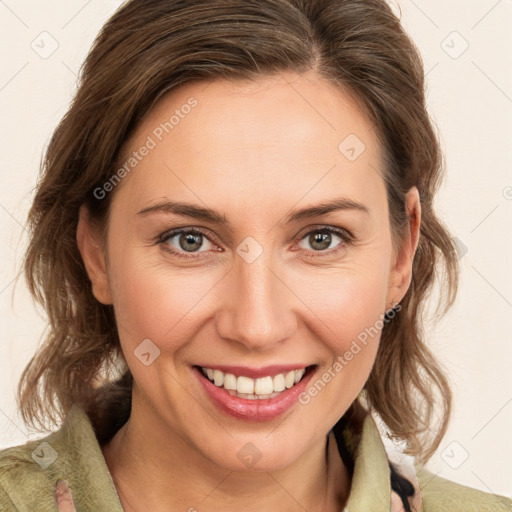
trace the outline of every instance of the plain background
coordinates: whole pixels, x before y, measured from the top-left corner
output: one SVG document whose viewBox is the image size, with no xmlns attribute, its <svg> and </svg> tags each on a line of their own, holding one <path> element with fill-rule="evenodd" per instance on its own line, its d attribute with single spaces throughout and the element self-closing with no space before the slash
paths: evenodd
<svg viewBox="0 0 512 512">
<path fill-rule="evenodd" d="M 428 107 L 440 133 L 448 173 L 435 202 L 440 215 L 460 244 L 461 286 L 456 305 L 440 324 L 426 323 L 425 336 L 449 374 L 455 397 L 454 416 L 445 439 L 427 467 L 437 474 L 475 488 L 512 497 L 512 381 L 510 365 L 512 358 L 512 139 L 512 0 L 452 1 L 402 0 L 391 2 L 395 12 L 402 11 L 402 22 L 422 53 L 428 80 Z M 0 447 L 22 443 L 43 434 L 27 432 L 15 408 L 15 387 L 22 370 L 34 353 L 45 328 L 44 316 L 29 296 L 22 275 L 13 294 L 26 239 L 24 224 L 36 182 L 41 156 L 58 121 L 64 115 L 75 89 L 76 76 L 96 33 L 121 2 L 113 0 L 65 1 L 0 1 L 1 44 L 0 91 L 1 130 L 0 173 L 0 326 L 1 338 L 0 377 Z"/>
</svg>

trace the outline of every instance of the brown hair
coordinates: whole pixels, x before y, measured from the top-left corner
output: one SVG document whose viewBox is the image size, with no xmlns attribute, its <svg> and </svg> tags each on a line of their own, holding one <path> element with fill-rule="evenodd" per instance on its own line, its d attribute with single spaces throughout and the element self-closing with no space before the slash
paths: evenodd
<svg viewBox="0 0 512 512">
<path fill-rule="evenodd" d="M 311 71 L 354 94 L 374 125 L 387 158 L 384 173 L 388 194 L 389 214 L 394 243 L 398 243 L 407 223 L 404 196 L 413 185 L 418 187 L 423 210 L 419 246 L 414 258 L 412 283 L 402 301 L 400 311 L 384 325 L 378 355 L 363 392 L 369 406 L 380 416 L 394 438 L 406 440 L 408 452 L 426 462 L 437 448 L 448 426 L 452 398 L 447 378 L 422 338 L 422 317 L 425 301 L 438 275 L 445 302 L 435 312 L 442 315 L 454 302 L 458 283 L 458 266 L 454 242 L 434 212 L 433 201 L 440 182 L 443 165 L 439 143 L 425 104 L 423 63 L 418 51 L 400 25 L 400 21 L 384 0 L 132 0 L 122 5 L 101 30 L 81 70 L 79 86 L 71 106 L 54 133 L 44 157 L 42 173 L 28 218 L 31 237 L 24 261 L 25 274 L 32 296 L 46 308 L 50 328 L 41 347 L 25 368 L 18 389 L 19 406 L 25 423 L 43 426 L 46 418 L 55 423 L 63 418 L 74 402 L 84 407 L 100 436 L 107 440 L 112 431 L 116 408 L 128 412 L 132 378 L 122 355 L 113 308 L 99 303 L 93 296 L 90 282 L 75 241 L 79 208 L 85 203 L 99 228 L 107 226 L 109 205 L 115 190 L 99 201 L 92 192 L 114 176 L 121 147 L 161 95 L 191 80 L 250 80 L 285 71 L 303 72 Z M 115 380 L 112 372 L 121 364 L 121 379 Z M 435 432 L 433 422 L 439 406 L 439 425 Z"/>
</svg>

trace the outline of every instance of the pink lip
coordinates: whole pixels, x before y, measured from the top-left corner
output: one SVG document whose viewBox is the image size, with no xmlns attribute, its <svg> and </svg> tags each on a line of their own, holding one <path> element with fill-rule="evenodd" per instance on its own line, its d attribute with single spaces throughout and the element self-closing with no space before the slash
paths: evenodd
<svg viewBox="0 0 512 512">
<path fill-rule="evenodd" d="M 309 367 L 309 365 L 294 364 L 282 365 L 273 365 L 260 368 L 255 368 L 239 366 L 219 365 L 197 365 L 205 368 L 209 368 L 213 370 L 217 369 L 225 373 L 230 373 L 239 376 L 246 376 L 254 379 L 256 378 L 268 376 L 274 376 L 281 373 L 287 373 L 293 370 L 298 370 Z"/>
<path fill-rule="evenodd" d="M 299 383 L 290 388 L 285 390 L 273 398 L 251 400 L 232 396 L 222 387 L 215 386 L 209 379 L 204 376 L 199 368 L 193 367 L 192 369 L 207 395 L 220 410 L 236 418 L 251 421 L 266 421 L 274 419 L 282 414 L 289 409 L 298 401 L 298 397 L 305 389 L 315 373 L 316 369 L 307 373 Z"/>
</svg>

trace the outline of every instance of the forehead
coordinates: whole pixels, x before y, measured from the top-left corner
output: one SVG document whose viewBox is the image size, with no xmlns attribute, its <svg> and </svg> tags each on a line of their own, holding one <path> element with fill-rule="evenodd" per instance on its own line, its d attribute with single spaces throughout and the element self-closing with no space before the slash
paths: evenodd
<svg viewBox="0 0 512 512">
<path fill-rule="evenodd" d="M 193 191 L 235 193 L 247 194 L 250 189 L 252 198 L 269 199 L 269 191 L 284 191 L 297 200 L 307 192 L 313 200 L 315 193 L 325 196 L 325 191 L 342 185 L 352 195 L 364 186 L 370 192 L 373 182 L 382 189 L 380 173 L 382 169 L 381 149 L 374 128 L 354 96 L 324 79 L 311 74 L 301 75 L 284 73 L 251 81 L 235 81 L 219 80 L 186 84 L 164 95 L 138 127 L 122 151 L 120 163 L 127 163 L 134 153 L 145 146 L 149 147 L 131 168 L 129 177 L 121 185 L 140 198 L 140 204 L 178 189 L 193 198 Z"/>
</svg>

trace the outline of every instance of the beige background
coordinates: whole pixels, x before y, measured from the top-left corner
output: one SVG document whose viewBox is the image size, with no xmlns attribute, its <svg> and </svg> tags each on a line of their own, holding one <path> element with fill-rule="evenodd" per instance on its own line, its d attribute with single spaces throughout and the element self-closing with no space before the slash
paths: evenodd
<svg viewBox="0 0 512 512">
<path fill-rule="evenodd" d="M 396 12 L 401 6 L 403 24 L 415 40 L 423 56 L 428 78 L 428 100 L 430 111 L 440 131 L 448 173 L 438 197 L 437 208 L 454 235 L 461 241 L 461 289 L 456 305 L 441 324 L 427 327 L 429 342 L 449 372 L 455 395 L 454 417 L 443 443 L 428 465 L 431 471 L 463 484 L 512 497 L 512 371 L 512 323 L 512 125 L 512 0 L 452 1 L 402 0 L 392 3 Z M 38 436 L 27 432 L 17 413 L 14 398 L 15 386 L 22 370 L 34 352 L 44 330 L 45 320 L 33 305 L 22 278 L 13 293 L 26 238 L 23 226 L 36 180 L 42 152 L 75 91 L 76 74 L 97 31 L 120 2 L 112 0 L 22 2 L 0 1 L 1 44 L 0 91 L 1 130 L 0 173 L 0 320 L 1 343 L 0 372 L 0 447 L 17 444 Z"/>
</svg>

